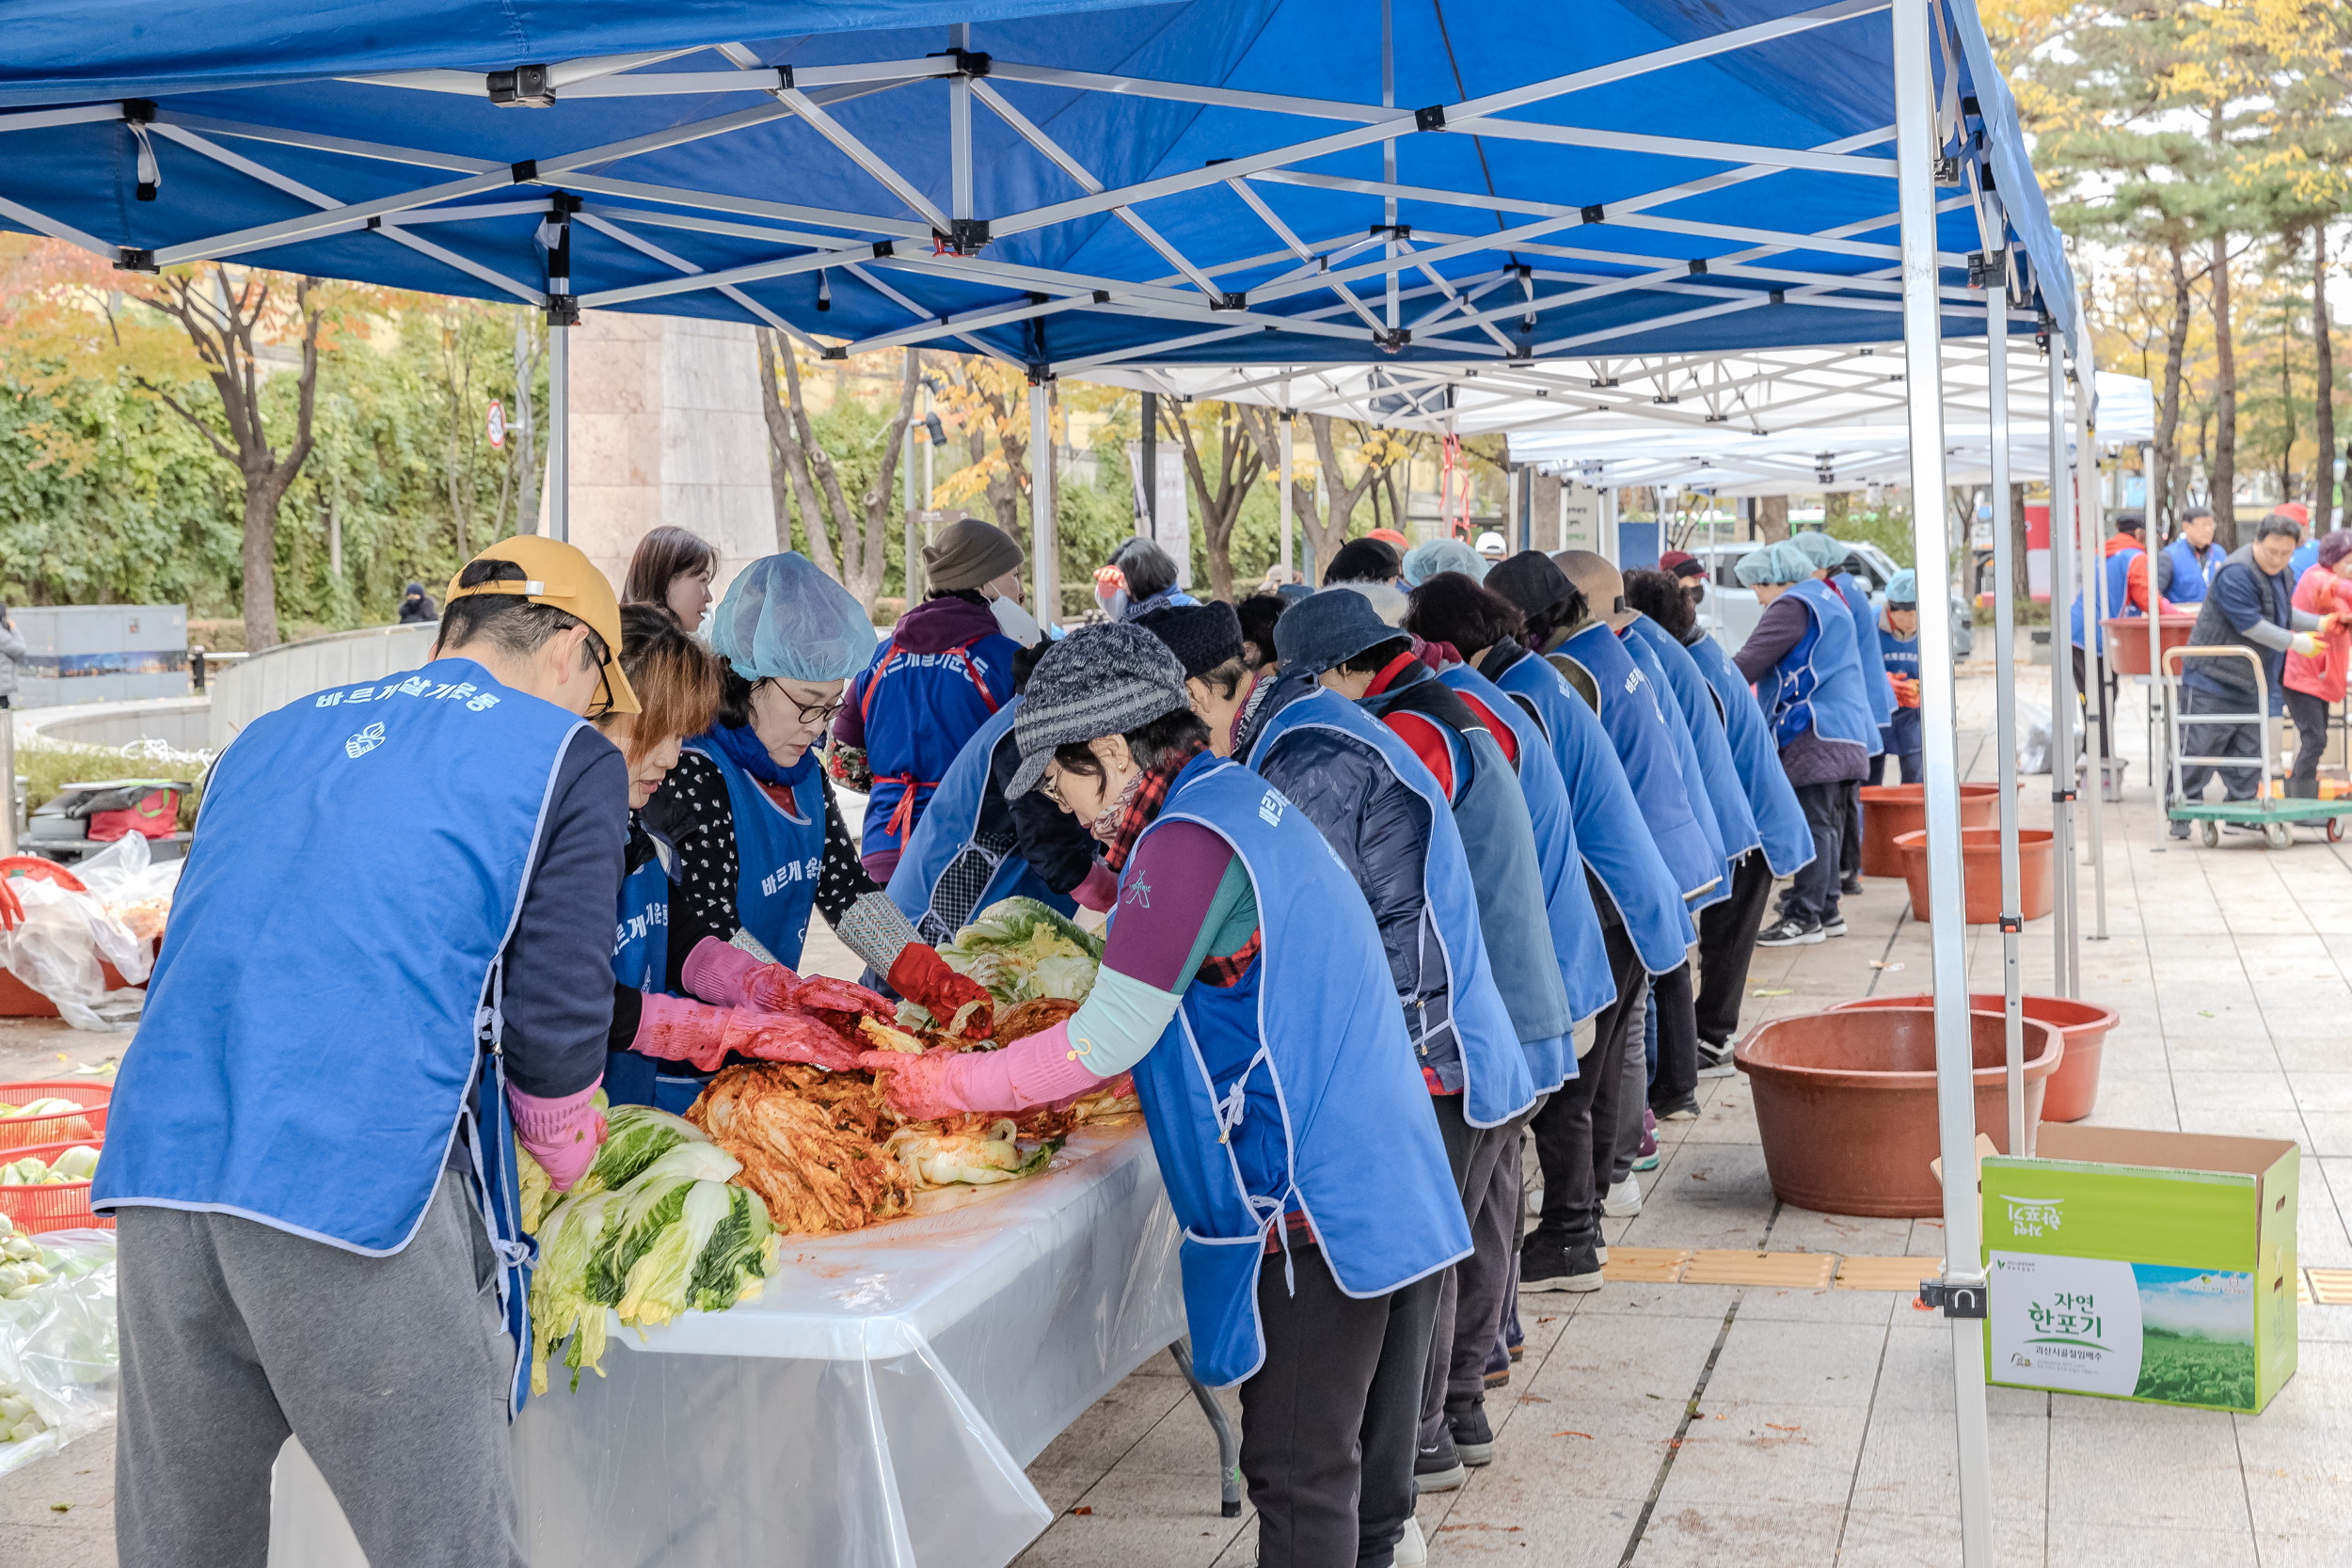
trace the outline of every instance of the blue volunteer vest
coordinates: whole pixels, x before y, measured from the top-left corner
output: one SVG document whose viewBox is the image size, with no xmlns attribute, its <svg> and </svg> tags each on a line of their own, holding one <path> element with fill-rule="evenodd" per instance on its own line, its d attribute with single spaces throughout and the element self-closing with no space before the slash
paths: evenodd
<svg viewBox="0 0 2352 1568">
<path fill-rule="evenodd" d="M 932 796 L 889 880 L 886 893 L 924 940 L 935 946 L 948 940 L 977 912 L 1004 898 L 1017 895 L 1039 899 L 1067 915 L 1077 908 L 1071 896 L 1052 892 L 1016 849 L 993 850 L 973 842 L 980 816 L 993 789 L 992 758 L 998 744 L 1010 730 L 1021 698 L 1009 699 L 965 743 Z M 987 880 L 977 901 L 968 910 L 938 910 L 935 901 L 941 880 L 951 865 L 968 857 L 977 857 L 990 866 Z"/>
<path fill-rule="evenodd" d="M 1677 880 L 1663 858 L 1635 798 L 1625 768 L 1601 721 L 1548 659 L 1531 654 L 1509 665 L 1496 683 L 1503 691 L 1527 700 L 1535 709 L 1567 792 L 1581 857 L 1612 902 L 1648 974 L 1667 974 L 1683 963 L 1696 934 Z"/>
<path fill-rule="evenodd" d="M 741 925 L 779 963 L 798 968 L 822 861 L 825 834 L 823 787 L 820 770 L 812 766 L 791 789 L 798 819 L 777 805 L 753 778 L 725 754 L 724 750 L 706 735 L 686 742 L 689 748 L 711 759 L 722 774 L 728 793 L 739 860 L 737 912 Z"/>
<path fill-rule="evenodd" d="M 2209 546 L 2202 562 L 2184 537 L 2167 546 L 2164 553 L 2173 569 L 2170 586 L 2163 590 L 2163 597 L 2176 606 L 2199 603 L 2206 596 L 2213 577 L 2226 559 L 2226 552 L 2217 546 Z"/>
<path fill-rule="evenodd" d="M 1630 641 L 1637 639 L 1661 674 L 1664 692 L 1675 701 L 1690 736 L 1708 802 L 1716 818 L 1728 862 L 1736 863 L 1759 845 L 1761 834 L 1733 758 L 1716 694 L 1686 647 L 1651 618 L 1638 613 L 1620 639 Z"/>
<path fill-rule="evenodd" d="M 1719 869 L 1716 887 L 1692 900 L 1692 910 L 1701 909 L 1730 895 L 1729 853 L 1690 727 L 1661 667 L 1648 645 L 1619 633 L 1619 640 L 1657 697 L 1659 706 L 1694 817 Z"/>
<path fill-rule="evenodd" d="M 2126 549 L 2105 556 L 2102 562 L 2106 613 L 2109 617 L 2141 618 L 2142 611 L 2128 601 L 2130 565 L 2134 559 L 2145 553 L 2139 549 Z M 2079 589 L 2071 609 L 2071 631 L 2073 644 L 2077 647 L 2087 647 L 2095 654 L 2104 651 L 2104 625 L 2091 631 L 2092 641 L 2086 643 L 2086 606 L 2084 594 Z"/>
<path fill-rule="evenodd" d="M 1828 739 L 1857 744 L 1876 755 L 1878 727 L 1862 689 L 1854 651 L 1852 616 L 1834 589 L 1821 579 L 1805 579 L 1787 591 L 1807 610 L 1808 628 L 1777 663 L 1772 711 L 1775 744 L 1784 747 L 1809 730 Z"/>
<path fill-rule="evenodd" d="M 1235 987 L 1189 984 L 1175 1019 L 1133 1071 L 1164 1182 L 1183 1232 L 1179 1260 L 1197 1373 L 1212 1386 L 1229 1386 L 1251 1377 L 1265 1358 L 1255 1294 L 1269 1231 L 1294 1210 L 1306 1215 L 1340 1289 L 1358 1300 L 1383 1295 L 1470 1256 L 1472 1245 L 1424 1085 L 1412 1056 L 1380 938 L 1359 889 L 1311 822 L 1255 773 L 1203 752 L 1182 769 L 1146 838 L 1170 821 L 1192 821 L 1225 838 L 1253 882 L 1261 917 L 1261 957 Z"/>
<path fill-rule="evenodd" d="M 1435 777 L 1391 730 L 1334 691 L 1319 689 L 1287 705 L 1268 721 L 1251 752 L 1252 767 L 1269 766 L 1283 736 L 1312 730 L 1337 731 L 1368 747 L 1400 782 L 1421 799 L 1428 812 L 1427 837 L 1422 850 L 1424 937 L 1435 936 L 1448 987 L 1442 1011 L 1434 1011 L 1430 995 L 1401 998 L 1408 1038 L 1419 1060 L 1431 1058 L 1433 1039 L 1457 1053 L 1462 1066 L 1465 1118 L 1474 1127 L 1496 1127 L 1529 1108 L 1535 1094 L 1556 1086 L 1533 1081 L 1511 1016 L 1497 987 L 1480 924 L 1479 908 L 1458 828 Z"/>
<path fill-rule="evenodd" d="M 1685 900 L 1708 895 L 1724 878 L 1722 861 L 1696 817 L 1677 751 L 1655 689 L 1606 623 L 1596 620 L 1560 645 L 1553 657 L 1565 657 L 1587 672 L 1599 694 L 1598 716 L 1618 755 L 1645 821 Z"/>
<path fill-rule="evenodd" d="M 1884 677 L 1876 623 L 1877 613 L 1868 596 L 1850 573 L 1838 572 L 1829 580 L 1854 621 L 1856 659 L 1863 691 L 1873 723 L 1868 748 L 1873 756 L 1881 751 L 1876 728 L 1889 722 L 1893 709 L 1892 691 Z"/>
<path fill-rule="evenodd" d="M 1011 694 L 1012 663 L 1019 645 L 1000 632 L 991 632 L 940 652 L 917 654 L 900 648 L 894 637 L 882 643 L 850 700 L 862 706 L 866 756 L 874 778 L 860 844 L 864 854 L 903 849 L 967 739 L 1005 705 Z"/>
<path fill-rule="evenodd" d="M 302 699 L 249 723 L 215 766 L 137 1036 L 122 1065 L 92 1202 L 229 1213 L 354 1253 L 383 1257 L 405 1249 L 423 1219 L 461 1125 L 468 1124 L 478 1195 L 501 1263 L 498 1279 L 508 1327 L 526 1345 L 528 1243 L 516 1220 L 516 1178 L 500 1043 L 499 962 L 524 895 L 554 774 L 580 718 L 503 686 L 471 659 L 445 658 L 413 671 Z"/>
<path fill-rule="evenodd" d="M 622 887 L 612 966 L 617 984 L 647 994 L 667 992 L 669 907 L 672 878 L 666 863 L 675 850 L 657 837 L 657 854 L 628 874 Z M 628 1050 L 608 1051 L 604 1085 L 609 1103 L 651 1105 L 682 1116 L 706 1086 L 711 1075 L 696 1073 L 683 1062 L 658 1060 Z"/>
<path fill-rule="evenodd" d="M 1359 705 L 1376 718 L 1410 712 L 1439 728 L 1454 757 L 1453 812 L 1477 899 L 1489 964 L 1523 1050 L 1548 1072 L 1555 1051 L 1569 1050 L 1575 1022 L 1549 934 L 1540 854 L 1527 800 L 1497 739 L 1451 689 L 1418 663 L 1407 665 L 1386 691 L 1360 699 Z"/>
<path fill-rule="evenodd" d="M 1756 824 L 1769 868 L 1778 877 L 1790 876 L 1813 859 L 1813 841 L 1800 804 L 1781 765 L 1766 717 L 1754 690 L 1715 639 L 1704 636 L 1685 649 L 1719 699 L 1728 750 Z"/>
<path fill-rule="evenodd" d="M 1899 756 L 1919 753 L 1923 746 L 1920 709 L 1898 705 L 1883 734 L 1887 754 Z M 1916 682 L 1919 678 L 1919 644 L 1917 636 L 1899 638 L 1883 626 L 1879 633 L 1883 660 L 1888 674 Z"/>
<path fill-rule="evenodd" d="M 1518 701 L 1477 670 L 1466 664 L 1441 671 L 1438 678 L 1509 726 L 1518 749 L 1518 777 L 1534 832 L 1552 945 L 1573 1020 L 1581 1022 L 1615 1000 L 1603 936 L 1579 851 L 1572 806 L 1547 735 Z M 1539 1091 L 1548 1093 L 1577 1074 L 1572 1037 L 1564 1037 L 1539 1053 L 1530 1044 L 1530 1069 Z"/>
</svg>

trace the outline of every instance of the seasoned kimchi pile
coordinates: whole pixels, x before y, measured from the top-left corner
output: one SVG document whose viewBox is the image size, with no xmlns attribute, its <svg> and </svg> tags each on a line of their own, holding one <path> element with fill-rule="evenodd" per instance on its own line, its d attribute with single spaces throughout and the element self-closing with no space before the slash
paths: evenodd
<svg viewBox="0 0 2352 1568">
<path fill-rule="evenodd" d="M 1042 1169 L 1073 1128 L 1137 1112 L 1131 1077 L 1123 1075 L 1068 1103 L 1035 1107 L 1014 1117 L 974 1113 L 929 1122 L 906 1122 L 884 1101 L 888 1074 L 850 1068 L 834 1071 L 793 1062 L 753 1062 L 728 1066 L 718 1073 L 686 1117 L 743 1166 L 733 1180 L 764 1198 L 779 1233 L 821 1234 L 857 1230 L 901 1216 L 916 1192 L 957 1183 L 984 1184 L 1011 1180 Z M 826 1030 L 843 1047 L 843 1060 L 857 1052 L 993 1049 L 1051 1027 L 1077 1010 L 1077 1001 L 1046 997 L 1023 1003 L 999 1015 L 996 1040 L 974 1040 L 928 1027 L 910 1032 L 885 1022 L 894 1013 L 884 997 L 844 981 L 810 979 L 795 996 L 802 1030 Z"/>
</svg>

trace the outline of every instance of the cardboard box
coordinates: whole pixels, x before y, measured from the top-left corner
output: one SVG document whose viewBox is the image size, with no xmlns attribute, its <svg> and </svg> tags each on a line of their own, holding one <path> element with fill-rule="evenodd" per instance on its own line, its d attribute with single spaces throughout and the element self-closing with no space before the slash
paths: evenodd
<svg viewBox="0 0 2352 1568">
<path fill-rule="evenodd" d="M 2044 1123 L 2031 1160 L 1993 1155 L 1981 1161 L 1981 1196 L 1990 1299 L 1987 1333 L 1989 1379 L 2005 1386 L 2257 1413 L 2293 1374 L 2296 1364 L 2296 1227 L 2299 1149 L 2295 1142 Z"/>
</svg>

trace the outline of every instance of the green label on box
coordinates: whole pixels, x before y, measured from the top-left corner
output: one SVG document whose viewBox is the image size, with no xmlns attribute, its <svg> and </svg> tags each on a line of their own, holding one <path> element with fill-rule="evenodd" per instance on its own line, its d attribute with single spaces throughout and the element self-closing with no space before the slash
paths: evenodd
<svg viewBox="0 0 2352 1568">
<path fill-rule="evenodd" d="M 2064 1391 L 2233 1408 L 2256 1405 L 2255 1288 L 2251 1274 L 2131 1263 L 2111 1259 L 1995 1251 L 1990 1256 L 1992 1376 L 2003 1383 Z"/>
<path fill-rule="evenodd" d="M 1988 1158 L 1982 1168 L 1987 1248 L 2023 1252 L 2116 1257 L 2182 1267 L 2255 1267 L 2257 1179 L 2244 1175 L 2146 1170 L 2057 1162 L 2012 1163 Z"/>
</svg>

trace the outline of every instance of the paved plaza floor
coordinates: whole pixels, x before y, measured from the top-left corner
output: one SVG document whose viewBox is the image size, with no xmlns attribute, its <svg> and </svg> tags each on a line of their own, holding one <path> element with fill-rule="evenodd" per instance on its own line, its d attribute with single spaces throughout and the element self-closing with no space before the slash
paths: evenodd
<svg viewBox="0 0 2352 1568">
<path fill-rule="evenodd" d="M 1498 1432 L 1497 1462 L 1420 1510 L 1434 1563 L 1657 1568 L 1924 1568 L 1959 1563 L 1948 1324 L 1892 1291 L 1614 1283 L 1591 1295 L 1525 1297 L 1526 1357 L 1487 1406 Z M 2097 1123 L 2290 1138 L 2302 1145 L 2300 1263 L 2352 1267 L 2352 856 L 2307 832 L 2284 853 L 2235 837 L 2210 850 L 2167 838 L 2151 791 L 2137 705 L 2118 729 L 2133 766 L 2129 799 L 2106 812 L 2108 940 L 2083 945 L 2083 992 L 2122 1015 L 2106 1044 Z M 2299 1371 L 2261 1417 L 2244 1417 L 1995 1388 L 1990 1397 L 1996 1562 L 2042 1568 L 2342 1568 L 2352 1558 L 2352 1305 L 2302 1309 Z M 1024 1568 L 1249 1568 L 1255 1522 L 1218 1517 L 1216 1444 L 1184 1383 L 1164 1354 L 1127 1379 L 1046 1449 L 1029 1475 L 1059 1517 L 1020 1560 Z M 1612 1245 L 1894 1257 L 1940 1253 L 1939 1224 L 1820 1214 L 1777 1204 L 1768 1184 L 1744 1079 L 1706 1081 L 1698 1122 L 1661 1130 L 1663 1157 L 1639 1217 L 1608 1222 Z M 1867 994 L 1928 989 L 1928 927 L 1910 920 L 1902 885 L 1874 880 L 1845 907 L 1851 934 L 1822 945 L 1757 953 L 1744 1021 L 1748 1024 Z M 0 1563 L 56 1568 L 111 1565 L 111 1442 L 102 1435 L 0 1481 Z M 1991 779 L 1992 669 L 1979 660 L 1962 680 L 1963 775 Z M 1999 990 L 2000 941 L 1991 926 L 1969 935 L 1971 989 Z M 2026 990 L 2049 990 L 2053 942 L 2039 920 L 2022 942 Z M 820 927 L 812 929 L 811 967 L 855 973 Z M 2046 775 L 2026 788 L 2025 823 L 2048 823 Z M 23 1055 L 82 1048 L 87 1036 L 61 1045 L 27 1037 Z M 2042 671 L 2020 680 L 2025 702 L 2046 700 Z M 2087 925 L 2094 897 L 2088 867 L 2080 883 Z"/>
</svg>

